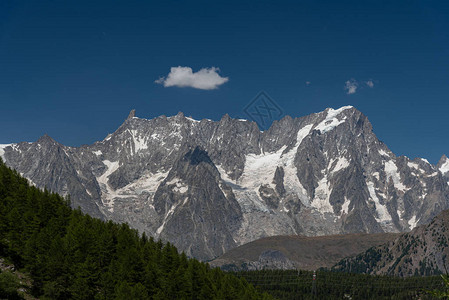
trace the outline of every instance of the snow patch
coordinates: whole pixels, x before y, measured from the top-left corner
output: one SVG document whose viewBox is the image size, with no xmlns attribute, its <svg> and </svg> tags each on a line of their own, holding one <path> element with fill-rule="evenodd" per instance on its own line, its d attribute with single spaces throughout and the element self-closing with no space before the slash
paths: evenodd
<svg viewBox="0 0 449 300">
<path fill-rule="evenodd" d="M 286 153 L 284 153 L 288 146 L 282 146 L 279 150 L 270 153 L 252 154 L 247 154 L 243 173 L 237 181 L 231 179 L 220 165 L 217 166 L 223 180 L 232 187 L 238 201 L 244 211 L 258 210 L 268 212 L 269 210 L 264 201 L 260 198 L 259 191 L 260 186 L 265 185 L 275 189 L 273 182 L 274 175 L 277 167 L 283 167 L 284 171 L 284 186 L 287 192 L 296 195 L 304 204 L 309 205 L 309 201 L 306 191 L 300 182 L 297 176 L 297 170 L 294 164 L 294 159 L 298 148 L 302 141 L 311 131 L 313 125 L 308 125 L 298 130 L 295 146 Z"/>
<path fill-rule="evenodd" d="M 292 149 L 286 153 L 282 153 L 286 150 L 287 146 L 281 147 L 278 151 L 270 153 L 263 153 L 258 155 L 254 154 L 247 154 L 245 162 L 244 171 L 238 183 L 245 187 L 253 189 L 258 189 L 263 183 L 273 188 L 276 186 L 272 183 L 277 166 L 282 166 L 284 169 L 284 181 L 294 182 L 300 185 L 299 181 L 293 178 L 297 178 L 296 171 L 296 167 L 294 167 L 293 162 L 298 148 L 302 141 L 310 132 L 312 125 L 308 125 L 298 131 L 296 143 Z"/>
<path fill-rule="evenodd" d="M 335 110 L 331 108 L 327 111 L 326 119 L 321 122 L 313 129 L 318 130 L 320 130 L 321 133 L 325 133 L 333 129 L 339 125 L 345 122 L 346 118 L 346 116 L 345 116 L 340 120 L 338 120 L 337 116 L 342 112 L 347 109 L 349 109 L 353 107 L 351 106 L 345 106 Z"/>
<path fill-rule="evenodd" d="M 105 172 L 98 178 L 98 182 L 103 184 L 108 185 L 108 177 L 119 168 L 119 163 L 118 161 L 112 162 L 108 160 L 104 160 L 103 163 L 107 168 Z"/>
<path fill-rule="evenodd" d="M 419 165 L 416 163 L 413 162 L 409 162 L 407 163 L 408 167 L 418 170 L 420 170 Z"/>
<path fill-rule="evenodd" d="M 3 150 L 8 147 L 14 145 L 12 144 L 0 144 L 0 156 L 4 162 L 5 159 L 4 158 L 5 151 Z"/>
<path fill-rule="evenodd" d="M 99 156 L 103 154 L 101 150 L 95 150 L 97 151 L 93 151 L 91 152 L 97 156 Z"/>
<path fill-rule="evenodd" d="M 333 210 L 333 209 L 329 201 L 330 195 L 332 191 L 329 186 L 329 181 L 328 183 L 327 175 L 326 175 L 318 182 L 318 186 L 315 190 L 315 196 L 311 203 L 311 206 L 315 208 L 321 213 L 323 214 L 327 212 L 332 214 Z"/>
<path fill-rule="evenodd" d="M 430 163 L 427 159 L 421 158 L 419 159 L 425 162 L 425 163 L 430 164 Z"/>
<path fill-rule="evenodd" d="M 448 172 L 449 172 L 449 159 L 447 159 L 445 163 L 443 163 L 439 169 L 440 171 L 443 175 Z"/>
<path fill-rule="evenodd" d="M 96 179 L 99 184 L 101 189 L 101 199 L 103 204 L 112 212 L 113 210 L 114 200 L 117 198 L 133 198 L 137 197 L 143 193 L 149 194 L 149 199 L 151 200 L 162 181 L 167 177 L 169 171 L 165 172 L 147 173 L 135 181 L 122 188 L 115 190 L 108 184 L 108 177 L 117 170 L 119 165 L 118 162 L 111 162 L 107 160 L 102 162 L 109 168 L 101 176 Z"/>
<path fill-rule="evenodd" d="M 344 200 L 345 198 L 344 204 L 343 202 L 341 213 L 347 214 L 351 211 L 349 211 L 350 200 L 348 200 L 345 196 Z"/>
<path fill-rule="evenodd" d="M 134 153 L 136 153 L 142 150 L 148 149 L 148 145 L 146 140 L 145 137 L 141 137 L 138 132 L 137 130 L 128 130 L 131 134 L 133 139 L 134 145 Z"/>
<path fill-rule="evenodd" d="M 410 229 L 414 229 L 417 225 L 418 221 L 416 220 L 416 216 L 413 216 L 408 222 L 408 223 L 410 227 Z"/>
<path fill-rule="evenodd" d="M 379 149 L 378 151 L 381 156 L 385 156 L 389 157 L 389 154 L 385 151 L 383 149 Z"/>
<path fill-rule="evenodd" d="M 172 190 L 178 193 L 182 193 L 182 194 L 187 192 L 188 191 L 188 187 L 180 178 L 176 178 L 176 177 L 174 178 L 165 184 L 170 185 L 174 185 Z"/>
<path fill-rule="evenodd" d="M 333 173 L 335 173 L 339 171 L 348 167 L 349 165 L 349 161 L 344 157 L 340 157 L 342 158 L 338 158 L 336 163 L 332 170 L 330 171 Z M 330 165 L 332 165 L 331 163 Z M 333 161 L 332 162 L 333 164 Z"/>
<path fill-rule="evenodd" d="M 391 177 L 392 178 L 394 185 L 396 189 L 401 191 L 404 192 L 409 189 L 401 182 L 401 180 L 400 175 L 397 168 L 396 164 L 391 160 L 385 163 L 385 172 L 387 176 L 387 183 Z"/>
<path fill-rule="evenodd" d="M 194 123 L 198 123 L 201 122 L 190 117 L 186 117 L 186 119 Z"/>
<path fill-rule="evenodd" d="M 108 160 L 104 160 L 103 163 L 107 168 L 105 172 L 99 177 L 98 176 L 97 181 L 99 184 L 103 195 L 103 190 L 106 194 L 105 200 L 108 199 L 107 203 L 103 202 L 106 206 L 108 206 L 110 211 L 113 212 L 113 196 L 112 198 L 110 197 L 114 195 L 114 189 L 109 185 L 108 178 L 111 174 L 115 172 L 119 167 L 119 163 L 118 161 L 112 162 Z"/>
<path fill-rule="evenodd" d="M 377 215 L 377 217 L 375 217 L 376 221 L 381 222 L 388 222 L 392 220 L 391 216 L 385 206 L 381 204 L 379 199 L 376 194 L 373 182 L 367 182 L 368 192 L 369 190 L 370 197 L 374 202 Z"/>
<path fill-rule="evenodd" d="M 174 212 L 176 207 L 177 207 L 176 203 L 175 205 L 173 205 L 165 216 L 162 224 L 157 230 L 156 232 L 159 236 L 162 231 L 168 219 L 173 213 Z"/>
</svg>

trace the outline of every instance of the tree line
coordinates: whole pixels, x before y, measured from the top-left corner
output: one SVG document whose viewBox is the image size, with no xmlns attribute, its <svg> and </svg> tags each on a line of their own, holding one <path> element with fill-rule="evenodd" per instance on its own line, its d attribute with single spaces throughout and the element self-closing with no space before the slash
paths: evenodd
<svg viewBox="0 0 449 300">
<path fill-rule="evenodd" d="M 217 269 L 211 269 L 208 264 L 189 258 L 183 253 L 179 253 L 174 246 L 140 234 L 126 224 L 118 224 L 110 221 L 106 222 L 92 217 L 70 207 L 70 200 L 62 197 L 45 189 L 41 190 L 31 185 L 14 170 L 7 167 L 0 158 L 0 256 L 11 262 L 16 268 L 29 274 L 32 282 L 31 294 L 42 299 L 272 299 L 269 295 L 258 291 L 244 279 Z M 17 293 L 8 295 L 6 290 L 2 289 L 0 280 L 0 297 L 11 298 L 18 297 Z"/>
<path fill-rule="evenodd" d="M 245 278 L 248 282 L 253 284 L 259 291 L 268 293 L 278 299 L 377 299 L 399 299 L 403 300 L 416 299 L 435 299 L 435 295 L 448 295 L 447 291 L 449 287 L 439 276 L 419 277 L 418 276 L 405 278 L 389 276 L 376 276 L 372 275 L 338 272 L 321 269 L 316 272 L 315 280 L 312 271 L 282 270 L 266 270 L 233 272 L 234 275 L 241 278 Z"/>
</svg>

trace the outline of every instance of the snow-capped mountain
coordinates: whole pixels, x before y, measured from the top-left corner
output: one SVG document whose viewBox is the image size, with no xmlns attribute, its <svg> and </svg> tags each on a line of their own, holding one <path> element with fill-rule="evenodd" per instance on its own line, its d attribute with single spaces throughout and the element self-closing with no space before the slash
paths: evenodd
<svg viewBox="0 0 449 300">
<path fill-rule="evenodd" d="M 128 223 L 139 230 L 171 242 L 189 255 L 202 259 L 211 259 L 234 247 L 265 236 L 299 234 L 312 236 L 356 232 L 392 232 L 407 231 L 428 221 L 443 209 L 449 208 L 449 159 L 444 155 L 436 167 L 425 160 L 396 156 L 373 134 L 371 124 L 361 112 L 349 105 L 336 110 L 332 109 L 300 118 L 287 117 L 275 122 L 267 131 L 261 132 L 254 122 L 231 118 L 227 115 L 217 122 L 206 119 L 199 121 L 186 117 L 181 113 L 172 117 L 161 116 L 150 120 L 135 117 L 134 110 L 118 129 L 103 140 L 88 146 L 67 147 L 46 136 L 33 143 L 26 142 L 0 146 L 0 155 L 8 165 L 14 168 L 34 184 L 62 194 L 70 194 L 73 205 L 94 216 Z"/>
</svg>

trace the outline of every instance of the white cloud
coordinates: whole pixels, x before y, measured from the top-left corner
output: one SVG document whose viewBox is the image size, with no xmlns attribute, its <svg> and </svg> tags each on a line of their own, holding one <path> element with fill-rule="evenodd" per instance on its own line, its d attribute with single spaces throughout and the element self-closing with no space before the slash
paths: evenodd
<svg viewBox="0 0 449 300">
<path fill-rule="evenodd" d="M 306 86 L 308 86 L 312 83 L 309 81 L 307 81 L 305 82 Z"/>
<path fill-rule="evenodd" d="M 162 77 L 155 81 L 155 83 L 161 84 L 165 87 L 190 87 L 198 89 L 207 90 L 217 89 L 221 85 L 227 82 L 230 79 L 227 77 L 221 77 L 218 73 L 220 69 L 215 67 L 207 68 L 202 68 L 197 72 L 193 72 L 191 67 L 183 67 L 179 66 L 177 67 L 171 67 L 170 72 L 166 77 Z"/>
<path fill-rule="evenodd" d="M 353 94 L 355 94 L 357 90 L 358 86 L 358 82 L 353 78 L 345 82 L 345 86 L 344 89 L 348 95 Z"/>
<path fill-rule="evenodd" d="M 369 80 L 364 83 L 369 87 L 372 88 L 374 87 L 374 83 L 373 80 Z"/>
</svg>

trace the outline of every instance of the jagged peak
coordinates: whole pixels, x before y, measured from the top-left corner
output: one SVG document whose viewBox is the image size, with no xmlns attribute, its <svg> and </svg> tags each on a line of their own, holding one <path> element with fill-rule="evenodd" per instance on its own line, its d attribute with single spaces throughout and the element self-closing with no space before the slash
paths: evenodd
<svg viewBox="0 0 449 300">
<path fill-rule="evenodd" d="M 128 119 L 126 120 L 131 119 L 135 117 L 135 114 L 136 110 L 134 109 L 132 109 L 129 114 L 127 118 Z"/>
<path fill-rule="evenodd" d="M 228 121 L 232 119 L 229 115 L 230 114 L 225 113 L 227 114 L 223 115 L 220 121 L 220 122 L 224 121 Z"/>
<path fill-rule="evenodd" d="M 330 113 L 334 114 L 338 114 L 337 115 L 346 110 L 350 110 L 359 111 L 356 108 L 350 105 L 346 105 L 336 109 L 329 107 L 322 111 L 324 114 L 324 112 L 328 114 Z"/>
<path fill-rule="evenodd" d="M 55 143 L 57 142 L 46 133 L 44 135 L 40 137 L 37 141 L 39 143 Z"/>
<path fill-rule="evenodd" d="M 437 165 L 437 167 L 441 172 L 443 174 L 449 173 L 449 158 L 444 154 L 443 154 L 439 161 Z M 449 182 L 448 183 L 449 185 Z"/>
</svg>

